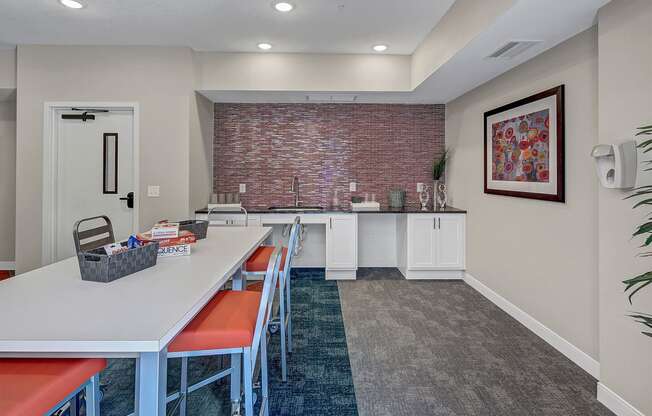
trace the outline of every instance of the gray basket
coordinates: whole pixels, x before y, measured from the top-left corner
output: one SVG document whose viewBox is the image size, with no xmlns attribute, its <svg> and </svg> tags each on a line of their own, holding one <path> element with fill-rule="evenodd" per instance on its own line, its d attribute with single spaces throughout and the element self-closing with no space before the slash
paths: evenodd
<svg viewBox="0 0 652 416">
<path fill-rule="evenodd" d="M 406 193 L 405 190 L 398 189 L 394 189 L 389 192 L 389 196 L 388 200 L 390 208 L 403 208 L 405 203 L 405 197 Z"/>
<path fill-rule="evenodd" d="M 101 282 L 107 283 L 156 265 L 159 243 L 157 242 L 152 242 L 143 246 L 131 249 L 125 252 L 112 255 L 106 255 L 103 248 L 99 248 L 91 251 L 77 253 L 82 280 Z M 121 243 L 123 246 L 127 243 Z"/>
<path fill-rule="evenodd" d="M 182 231 L 189 231 L 193 233 L 198 240 L 207 238 L 206 237 L 209 224 L 209 221 L 203 220 L 187 220 L 183 221 L 179 221 L 179 229 Z"/>
</svg>

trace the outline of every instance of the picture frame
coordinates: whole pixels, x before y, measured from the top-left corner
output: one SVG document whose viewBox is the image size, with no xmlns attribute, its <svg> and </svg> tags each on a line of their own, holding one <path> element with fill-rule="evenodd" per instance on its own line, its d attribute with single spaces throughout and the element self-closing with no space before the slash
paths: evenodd
<svg viewBox="0 0 652 416">
<path fill-rule="evenodd" d="M 484 193 L 498 195 L 533 199 L 565 203 L 565 162 L 564 145 L 565 141 L 564 84 L 493 109 L 484 113 Z"/>
</svg>

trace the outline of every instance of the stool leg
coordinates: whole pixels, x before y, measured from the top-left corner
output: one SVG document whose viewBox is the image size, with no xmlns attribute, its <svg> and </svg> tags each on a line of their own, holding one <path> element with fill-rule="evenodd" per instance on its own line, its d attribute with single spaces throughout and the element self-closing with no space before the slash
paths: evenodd
<svg viewBox="0 0 652 416">
<path fill-rule="evenodd" d="M 284 287 L 286 283 L 284 274 L 280 277 L 282 278 L 279 293 L 279 305 L 280 309 L 279 314 L 280 326 L 281 348 L 281 361 L 282 381 L 285 382 L 287 381 L 287 364 L 286 341 L 286 328 L 285 321 L 286 319 L 285 304 Z"/>
<path fill-rule="evenodd" d="M 245 347 L 243 357 L 244 364 L 243 369 L 245 397 L 245 416 L 253 416 L 253 373 L 251 351 L 251 347 Z"/>
<path fill-rule="evenodd" d="M 261 377 L 261 387 L 262 397 L 261 406 L 264 406 L 263 411 L 263 416 L 268 416 L 269 412 L 269 394 L 268 379 L 268 375 L 267 346 L 266 337 L 261 337 L 260 355 Z"/>
<path fill-rule="evenodd" d="M 100 416 L 100 402 L 99 398 L 100 394 L 100 390 L 99 375 L 97 374 L 90 379 L 89 383 L 85 386 L 86 408 L 86 416 Z"/>
<path fill-rule="evenodd" d="M 188 385 L 188 357 L 181 357 L 181 368 L 180 391 L 180 399 L 179 416 L 186 416 L 187 403 Z"/>
<path fill-rule="evenodd" d="M 241 377 L 242 353 L 232 353 L 231 356 L 231 384 L 230 391 L 231 397 L 232 407 L 239 409 L 240 408 L 241 392 Z"/>
<path fill-rule="evenodd" d="M 288 350 L 290 353 L 293 351 L 292 340 L 292 327 L 291 304 L 291 292 L 290 288 L 291 282 L 291 270 L 289 270 L 285 281 L 286 291 L 285 298 L 286 296 L 287 312 L 287 318 L 286 316 L 287 324 L 287 334 Z"/>
</svg>

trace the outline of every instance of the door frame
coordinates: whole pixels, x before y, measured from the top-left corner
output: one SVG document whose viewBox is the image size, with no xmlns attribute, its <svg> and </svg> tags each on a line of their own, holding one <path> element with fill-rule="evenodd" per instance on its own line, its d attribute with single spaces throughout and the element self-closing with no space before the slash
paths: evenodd
<svg viewBox="0 0 652 416">
<path fill-rule="evenodd" d="M 139 106 L 138 102 L 110 102 L 64 101 L 62 102 L 44 102 L 43 137 L 43 156 L 42 165 L 43 169 L 42 206 L 42 266 L 55 262 L 57 224 L 58 212 L 57 208 L 58 162 L 58 151 L 59 145 L 56 112 L 63 109 L 68 109 L 72 107 L 93 108 L 113 110 L 128 110 L 133 112 L 132 136 L 133 156 L 133 181 L 134 187 L 133 191 L 135 195 L 133 213 L 133 232 L 139 232 L 139 179 L 140 175 L 139 140 L 140 123 Z"/>
</svg>

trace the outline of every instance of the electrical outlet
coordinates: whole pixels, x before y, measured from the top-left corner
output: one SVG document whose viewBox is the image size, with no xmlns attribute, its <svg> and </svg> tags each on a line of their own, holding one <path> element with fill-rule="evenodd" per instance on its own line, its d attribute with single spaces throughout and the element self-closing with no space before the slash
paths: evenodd
<svg viewBox="0 0 652 416">
<path fill-rule="evenodd" d="M 246 193 L 246 184 L 239 184 L 239 193 Z"/>
<path fill-rule="evenodd" d="M 421 183 L 417 183 L 417 192 L 423 192 L 423 185 L 425 184 Z"/>
<path fill-rule="evenodd" d="M 160 197 L 160 186 L 156 185 L 148 185 L 147 190 L 147 196 L 150 197 Z"/>
<path fill-rule="evenodd" d="M 349 187 L 350 192 L 356 192 L 357 190 L 357 183 L 355 182 L 350 182 Z"/>
</svg>

